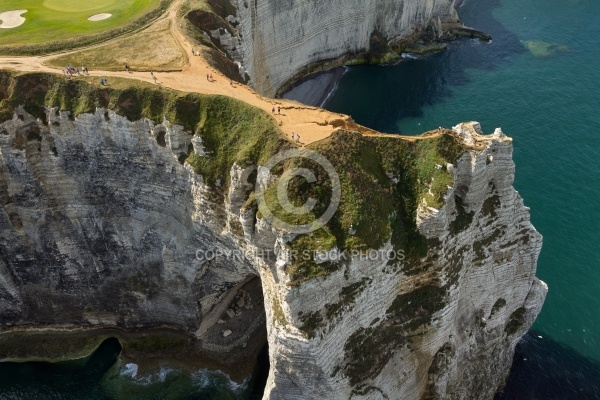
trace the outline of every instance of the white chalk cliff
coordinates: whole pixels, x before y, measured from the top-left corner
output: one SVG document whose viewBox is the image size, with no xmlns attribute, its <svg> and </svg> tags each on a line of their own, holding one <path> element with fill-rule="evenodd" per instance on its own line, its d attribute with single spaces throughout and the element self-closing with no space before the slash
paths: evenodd
<svg viewBox="0 0 600 400">
<path fill-rule="evenodd" d="M 447 201 L 441 209 L 430 208 L 423 202 L 418 211 L 418 229 L 431 243 L 427 256 L 419 261 L 417 270 L 400 267 L 400 273 L 389 259 L 393 247 L 388 243 L 381 251 L 389 257 L 355 257 L 342 269 L 325 278 L 318 278 L 296 287 L 289 287 L 285 260 L 268 268 L 259 268 L 264 292 L 268 324 L 271 368 L 265 399 L 310 399 L 319 398 L 342 399 L 491 399 L 508 374 L 516 344 L 533 323 L 543 304 L 547 290 L 546 285 L 535 277 L 536 263 L 542 244 L 542 237 L 529 222 L 529 210 L 513 187 L 512 141 L 499 130 L 491 136 L 482 136 L 476 123 L 458 125 L 455 130 L 468 144 L 477 142 L 483 147 L 465 154 L 453 169 L 454 184 L 447 194 Z M 309 314 L 319 322 L 311 337 L 307 337 L 303 317 Z M 277 250 L 285 240 L 280 237 L 272 247 Z"/>
<path fill-rule="evenodd" d="M 196 152 L 204 156 L 198 137 L 166 122 L 158 125 L 147 120 L 131 122 L 105 109 L 71 118 L 67 112 L 46 111 L 47 126 L 19 108 L 11 120 L 0 124 L 0 286 L 2 330 L 23 326 L 33 329 L 106 326 L 122 328 L 167 325 L 195 334 L 207 350 L 233 355 L 253 339 L 254 325 L 226 331 L 219 340 L 219 318 L 233 312 L 230 305 L 240 286 L 253 276 L 261 278 L 265 310 L 253 310 L 253 324 L 262 323 L 266 314 L 271 369 L 264 399 L 448 399 L 491 399 L 509 372 L 516 343 L 531 325 L 542 307 L 547 287 L 534 276 L 543 238 L 530 224 L 529 211 L 513 187 L 512 141 L 499 130 L 491 136 L 480 136 L 477 123 L 456 126 L 455 136 L 470 146 L 454 165 L 441 166 L 452 173 L 453 183 L 441 208 L 431 208 L 425 201 L 418 207 L 417 228 L 427 241 L 426 255 L 418 259 L 388 260 L 394 245 L 389 241 L 381 249 L 386 256 L 345 259 L 327 275 L 291 284 L 289 251 L 293 236 L 274 228 L 247 203 L 251 190 L 244 171 L 255 166 L 232 164 L 229 189 L 223 194 L 207 185 L 187 164 L 182 165 L 177 156 L 195 142 Z M 198 261 L 196 250 L 245 251 L 249 259 L 216 259 L 207 264 Z M 258 180 L 266 184 L 271 180 L 259 168 Z"/>
<path fill-rule="evenodd" d="M 251 78 L 253 84 L 259 93 L 269 96 L 275 95 L 280 88 L 311 65 L 348 55 L 365 53 L 370 50 L 371 35 L 375 32 L 390 41 L 408 37 L 424 29 L 429 25 L 439 26 L 441 22 L 458 20 L 454 6 L 455 0 L 331 0 L 325 1 L 303 0 L 231 0 L 238 9 L 235 17 L 238 40 L 237 45 L 227 33 L 221 43 L 235 54 Z"/>
</svg>

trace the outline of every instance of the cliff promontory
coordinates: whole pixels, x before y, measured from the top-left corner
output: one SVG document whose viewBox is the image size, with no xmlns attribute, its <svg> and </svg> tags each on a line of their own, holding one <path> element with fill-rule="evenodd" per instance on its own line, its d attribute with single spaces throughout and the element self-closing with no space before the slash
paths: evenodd
<svg viewBox="0 0 600 400">
<path fill-rule="evenodd" d="M 512 140 L 500 131 L 484 136 L 475 122 L 413 138 L 366 135 L 342 129 L 302 150 L 280 134 L 274 120 L 264 112 L 228 97 L 188 94 L 140 85 L 124 89 L 100 88 L 81 81 L 65 81 L 49 74 L 0 74 L 0 359 L 53 359 L 81 354 L 73 337 L 120 337 L 126 354 L 145 362 L 168 353 L 177 362 L 204 359 L 230 373 L 248 372 L 263 344 L 268 340 L 270 368 L 264 399 L 447 399 L 490 399 L 506 378 L 517 341 L 530 328 L 544 301 L 546 286 L 534 276 L 542 241 L 513 185 Z M 59 333 L 62 339 L 55 349 L 22 338 L 35 334 L 41 337 Z"/>
</svg>

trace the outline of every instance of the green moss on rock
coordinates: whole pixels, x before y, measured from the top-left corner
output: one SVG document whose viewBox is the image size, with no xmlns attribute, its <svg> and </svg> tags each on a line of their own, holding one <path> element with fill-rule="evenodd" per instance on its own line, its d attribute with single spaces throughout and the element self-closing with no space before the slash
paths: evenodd
<svg viewBox="0 0 600 400">
<path fill-rule="evenodd" d="M 185 160 L 191 164 L 196 172 L 203 175 L 209 184 L 220 181 L 226 184 L 232 164 L 250 161 L 257 163 L 264 162 L 275 153 L 291 144 L 283 138 L 274 120 L 265 112 L 238 100 L 223 96 L 193 94 L 169 90 L 135 81 L 112 78 L 108 87 L 98 85 L 93 78 L 85 78 L 74 80 L 67 80 L 57 75 L 38 73 L 18 74 L 0 70 L 0 93 L 6 94 L 0 102 L 0 121 L 10 120 L 16 107 L 23 104 L 27 112 L 45 121 L 45 107 L 57 107 L 61 110 L 70 111 L 73 117 L 85 113 L 94 113 L 97 107 L 108 108 L 132 121 L 147 118 L 161 124 L 165 118 L 171 123 L 183 126 L 187 131 L 200 134 L 210 155 L 198 158 L 192 151 Z"/>
<path fill-rule="evenodd" d="M 408 343 L 419 327 L 429 324 L 434 313 L 446 307 L 447 288 L 430 285 L 425 285 L 410 292 L 398 296 L 386 312 L 387 319 L 379 325 L 360 329 L 351 335 L 344 347 L 345 353 L 345 358 L 343 370 L 345 375 L 349 378 L 352 385 L 357 385 L 378 375 L 394 354 L 393 349 L 397 349 Z"/>
<path fill-rule="evenodd" d="M 509 320 L 505 328 L 505 332 L 509 335 L 513 335 L 517 333 L 523 326 L 525 322 L 525 318 L 526 310 L 523 306 L 517 309 L 510 315 Z"/>
</svg>

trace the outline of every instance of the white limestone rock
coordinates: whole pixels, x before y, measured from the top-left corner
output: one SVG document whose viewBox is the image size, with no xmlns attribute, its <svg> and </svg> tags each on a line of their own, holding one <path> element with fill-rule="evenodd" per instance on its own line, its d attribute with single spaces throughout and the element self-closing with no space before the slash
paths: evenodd
<svg viewBox="0 0 600 400">
<path fill-rule="evenodd" d="M 303 0 L 288 1 L 274 0 L 232 0 L 238 11 L 236 19 L 240 23 L 236 27 L 241 43 L 232 54 L 244 67 L 257 91 L 268 96 L 273 96 L 281 86 L 309 65 L 347 55 L 364 52 L 369 49 L 371 34 L 376 31 L 391 40 L 405 38 L 431 25 L 441 35 L 441 22 L 458 20 L 453 0 L 331 0 L 325 1 Z M 230 37 L 224 37 L 220 43 L 232 44 Z"/>
<path fill-rule="evenodd" d="M 528 209 L 513 186 L 512 140 L 503 134 L 483 136 L 477 123 L 461 124 L 454 129 L 471 147 L 451 169 L 455 179 L 443 206 L 435 210 L 424 204 L 418 209 L 417 226 L 429 243 L 427 255 L 412 266 L 385 256 L 374 259 L 353 257 L 332 274 L 290 287 L 288 242 L 294 237 L 275 230 L 265 219 L 255 218 L 256 208 L 244 204 L 248 185 L 246 169 L 257 169 L 258 187 L 267 187 L 274 179 L 264 167 L 233 165 L 224 202 L 189 165 L 180 165 L 178 155 L 192 136 L 165 122 L 157 126 L 146 120 L 132 122 L 104 108 L 71 119 L 69 113 L 48 109 L 45 126 L 19 108 L 11 120 L 0 123 L 0 245 L 6 257 L 0 259 L 0 310 L 4 324 L 15 326 L 41 320 L 44 327 L 80 323 L 124 328 L 168 324 L 204 338 L 210 327 L 247 309 L 250 300 L 238 289 L 250 277 L 258 275 L 262 281 L 271 367 L 264 399 L 379 399 L 418 399 L 426 395 L 438 399 L 491 399 L 508 374 L 515 346 L 540 311 L 547 289 L 534 275 L 543 239 L 531 224 Z M 243 258 L 200 260 L 201 251 L 228 252 L 243 251 Z M 311 314 L 328 315 L 327 310 L 335 310 L 311 331 L 305 326 Z M 236 329 L 236 347 L 253 339 Z M 224 352 L 236 350 L 213 342 L 209 348 Z M 386 256 L 395 250 L 389 241 L 380 251 Z M 334 251 L 322 260 L 337 262 L 339 253 Z M 355 287 L 351 301 L 342 292 L 348 287 Z M 44 302 L 39 302 L 39 288 L 43 286 Z M 221 338 L 226 331 L 216 328 L 215 336 Z M 80 304 L 90 304 L 90 311 L 84 311 Z"/>
</svg>

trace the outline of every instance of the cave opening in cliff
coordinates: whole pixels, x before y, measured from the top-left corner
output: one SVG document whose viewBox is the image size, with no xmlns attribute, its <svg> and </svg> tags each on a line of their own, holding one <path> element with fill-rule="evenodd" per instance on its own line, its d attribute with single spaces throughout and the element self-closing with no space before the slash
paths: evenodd
<svg viewBox="0 0 600 400">
<path fill-rule="evenodd" d="M 204 347 L 217 362 L 216 367 L 226 373 L 234 380 L 238 382 L 247 381 L 247 392 L 257 399 L 261 397 L 265 389 L 269 368 L 266 317 L 261 279 L 255 275 L 249 275 L 230 288 L 222 295 L 220 303 L 203 317 L 203 321 L 197 333 Z"/>
<path fill-rule="evenodd" d="M 253 398 L 262 398 L 266 387 L 270 367 L 266 320 L 265 307 L 264 299 L 262 289 L 262 283 L 259 277 L 254 277 L 242 287 L 236 296 L 237 298 L 236 305 L 238 306 L 243 303 L 239 299 L 243 296 L 249 299 L 250 303 L 248 309 L 254 322 L 248 326 L 248 340 L 243 346 L 254 348 L 251 356 L 254 360 L 254 365 L 248 389 L 249 395 Z M 250 345 L 250 340 L 255 342 L 253 346 Z M 255 302 L 252 301 L 252 297 L 256 298 Z M 255 308 L 254 304 L 258 304 Z"/>
</svg>

